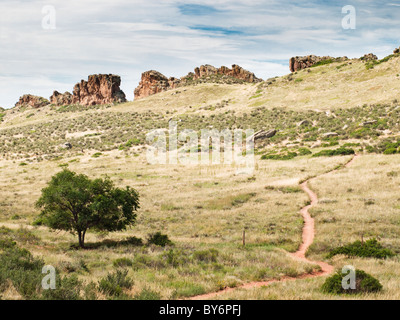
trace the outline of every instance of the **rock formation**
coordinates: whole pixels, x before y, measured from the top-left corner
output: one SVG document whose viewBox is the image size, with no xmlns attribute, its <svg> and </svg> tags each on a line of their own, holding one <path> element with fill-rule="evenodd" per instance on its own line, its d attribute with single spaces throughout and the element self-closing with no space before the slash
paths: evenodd
<svg viewBox="0 0 400 320">
<path fill-rule="evenodd" d="M 126 97 L 123 91 L 120 90 L 121 78 L 116 75 L 110 75 L 101 74 L 97 75 L 90 75 L 87 82 L 83 80 L 79 83 L 75 85 L 73 92 L 72 103 L 86 106 L 106 104 L 115 102 L 118 103 L 126 102 Z"/>
<path fill-rule="evenodd" d="M 368 53 L 370 54 L 365 54 L 364 56 L 360 58 L 360 60 L 365 61 L 369 61 L 378 60 L 378 57 L 372 53 Z"/>
<path fill-rule="evenodd" d="M 248 71 L 237 65 L 232 65 L 232 69 L 226 68 L 228 67 L 223 66 L 218 69 L 210 65 L 202 65 L 201 67 L 195 68 L 195 74 L 194 79 L 198 79 L 209 76 L 214 75 L 219 75 L 231 77 L 251 83 L 261 81 L 261 79 L 259 79 L 252 73 Z"/>
<path fill-rule="evenodd" d="M 68 105 L 72 104 L 73 97 L 71 93 L 67 92 L 66 92 L 63 94 L 59 93 L 58 91 L 54 91 L 52 97 L 51 95 L 50 100 L 51 104 L 53 104 L 57 106 L 61 106 Z"/>
<path fill-rule="evenodd" d="M 135 99 L 139 99 L 161 92 L 172 89 L 189 84 L 195 81 L 201 82 L 202 79 L 207 83 L 208 78 L 219 77 L 219 81 L 224 82 L 224 80 L 233 79 L 240 81 L 253 83 L 253 82 L 263 81 L 257 78 L 254 74 L 244 69 L 237 65 L 233 65 L 231 69 L 223 66 L 219 68 L 216 68 L 210 65 L 203 65 L 194 69 L 194 74 L 192 71 L 185 76 L 179 79 L 174 77 L 168 78 L 159 72 L 152 70 L 143 73 L 139 85 L 134 91 Z"/>
<path fill-rule="evenodd" d="M 161 73 L 154 70 L 151 70 L 146 72 L 142 73 L 141 81 L 139 85 L 134 92 L 135 98 L 142 98 L 171 89 L 176 88 L 180 81 L 172 77 L 168 79 L 168 78 Z"/>
<path fill-rule="evenodd" d="M 49 104 L 49 101 L 46 99 L 42 97 L 26 94 L 27 95 L 23 95 L 15 105 L 15 107 L 28 106 L 35 108 L 39 108 L 45 106 Z"/>
<path fill-rule="evenodd" d="M 308 55 L 310 56 L 297 57 L 299 56 L 293 57 L 289 60 L 289 67 L 291 72 L 296 72 L 296 71 L 311 67 L 316 64 L 323 61 L 331 60 L 335 62 L 339 62 L 349 60 L 347 59 L 349 58 L 345 57 L 336 58 L 328 56 L 323 56 L 323 57 L 312 55 Z"/>
</svg>

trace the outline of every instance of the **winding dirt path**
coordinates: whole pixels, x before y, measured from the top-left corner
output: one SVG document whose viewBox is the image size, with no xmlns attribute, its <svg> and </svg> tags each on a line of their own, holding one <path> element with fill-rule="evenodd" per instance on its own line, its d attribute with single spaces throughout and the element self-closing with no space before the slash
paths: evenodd
<svg viewBox="0 0 400 320">
<path fill-rule="evenodd" d="M 315 236 L 315 223 L 309 212 L 311 208 L 318 204 L 318 195 L 310 189 L 308 185 L 308 182 L 323 175 L 334 172 L 341 168 L 337 168 L 324 173 L 320 175 L 308 179 L 300 185 L 301 189 L 310 197 L 310 204 L 302 208 L 300 212 L 302 214 L 304 221 L 304 225 L 302 235 L 302 242 L 297 252 L 289 254 L 295 259 L 305 262 L 319 265 L 322 271 L 315 272 L 310 274 L 306 274 L 295 277 L 284 277 L 262 282 L 252 282 L 233 288 L 226 288 L 220 291 L 197 296 L 189 298 L 189 300 L 207 300 L 223 294 L 231 292 L 237 289 L 247 289 L 267 286 L 274 283 L 289 281 L 294 280 L 311 278 L 329 275 L 334 271 L 334 267 L 325 262 L 317 261 L 313 261 L 306 258 L 306 253 L 308 249 L 312 244 Z M 348 167 L 360 156 L 356 154 L 343 167 Z"/>
</svg>

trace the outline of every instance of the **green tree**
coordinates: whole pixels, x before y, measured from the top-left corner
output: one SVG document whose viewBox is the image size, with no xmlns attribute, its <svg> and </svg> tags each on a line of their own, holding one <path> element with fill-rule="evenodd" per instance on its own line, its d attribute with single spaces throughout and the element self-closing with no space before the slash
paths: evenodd
<svg viewBox="0 0 400 320">
<path fill-rule="evenodd" d="M 139 208 L 139 195 L 134 189 L 127 187 L 124 189 L 114 187 L 113 182 L 108 178 L 91 180 L 86 175 L 78 174 L 67 169 L 64 170 L 53 176 L 48 186 L 42 190 L 42 194 L 36 204 L 37 207 L 42 209 L 40 216 L 42 223 L 53 229 L 68 231 L 78 236 L 79 240 L 79 246 L 84 248 L 85 242 L 85 236 L 88 229 L 99 231 L 114 231 L 125 230 L 127 226 L 135 224 L 137 215 L 136 212 Z"/>
</svg>

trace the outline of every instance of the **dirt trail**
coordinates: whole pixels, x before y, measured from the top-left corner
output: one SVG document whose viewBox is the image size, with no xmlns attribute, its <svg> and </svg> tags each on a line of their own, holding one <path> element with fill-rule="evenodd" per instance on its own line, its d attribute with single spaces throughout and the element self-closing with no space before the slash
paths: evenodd
<svg viewBox="0 0 400 320">
<path fill-rule="evenodd" d="M 306 252 L 313 242 L 315 234 L 315 223 L 308 210 L 318 204 L 318 195 L 310 189 L 308 185 L 308 182 L 323 175 L 337 171 L 340 169 L 335 169 L 330 171 L 309 179 L 304 182 L 300 185 L 302 190 L 309 196 L 311 203 L 300 210 L 304 220 L 304 224 L 302 236 L 302 243 L 297 252 L 289 254 L 295 259 L 305 262 L 320 265 L 321 271 L 310 274 L 306 274 L 296 277 L 283 277 L 279 279 L 261 282 L 253 282 L 242 285 L 235 288 L 227 288 L 220 291 L 197 296 L 190 298 L 190 300 L 207 300 L 223 294 L 231 292 L 239 288 L 246 289 L 267 286 L 274 283 L 283 282 L 293 280 L 304 279 L 329 275 L 334 271 L 334 267 L 325 262 L 317 261 L 313 261 L 306 258 Z M 351 160 L 343 166 L 348 167 L 360 156 L 356 154 Z"/>
</svg>

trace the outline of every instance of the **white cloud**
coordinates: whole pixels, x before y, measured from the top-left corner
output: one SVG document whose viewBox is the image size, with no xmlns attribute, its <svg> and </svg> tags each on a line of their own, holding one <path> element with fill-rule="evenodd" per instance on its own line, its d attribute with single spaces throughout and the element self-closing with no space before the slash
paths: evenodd
<svg viewBox="0 0 400 320">
<path fill-rule="evenodd" d="M 143 71 L 156 69 L 168 76 L 182 76 L 200 64 L 209 63 L 218 66 L 236 63 L 250 70 L 260 77 L 266 78 L 288 72 L 287 60 L 293 55 L 312 54 L 357 57 L 372 51 L 382 57 L 390 53 L 393 47 L 398 45 L 398 14 L 395 8 L 398 4 L 393 2 L 380 6 L 372 1 L 353 1 L 357 11 L 357 30 L 345 33 L 341 28 L 341 6 L 335 1 L 321 3 L 309 0 L 303 2 L 268 0 L 198 0 L 194 1 L 162 0 L 72 0 L 68 1 L 56 0 L 49 1 L 39 0 L 1 0 L 0 5 L 0 60 L 0 106 L 12 107 L 21 94 L 30 93 L 49 97 L 53 90 L 72 91 L 74 84 L 93 73 L 114 73 L 122 76 L 122 88 L 130 99 Z M 57 30 L 42 30 L 42 6 L 50 4 L 56 8 Z M 212 14 L 194 15 L 196 7 L 180 11 L 180 6 L 192 4 L 213 7 Z"/>
</svg>

